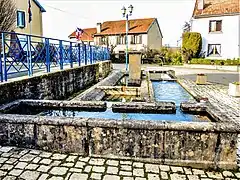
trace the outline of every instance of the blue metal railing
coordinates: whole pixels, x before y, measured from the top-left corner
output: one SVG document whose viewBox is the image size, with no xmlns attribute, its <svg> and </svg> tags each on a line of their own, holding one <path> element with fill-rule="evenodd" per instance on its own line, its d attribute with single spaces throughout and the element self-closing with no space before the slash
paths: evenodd
<svg viewBox="0 0 240 180">
<path fill-rule="evenodd" d="M 70 41 L 56 39 L 26 34 L 17 33 L 13 32 L 0 32 L 1 37 L 0 48 L 1 52 L 0 63 L 0 82 L 7 81 L 10 76 L 18 76 L 25 75 L 26 72 L 30 76 L 32 76 L 34 72 L 41 71 L 51 72 L 51 69 L 58 67 L 62 70 L 67 66 L 71 67 L 71 68 L 75 65 L 81 66 L 82 65 L 92 64 L 98 61 L 106 60 L 110 59 L 109 49 L 105 47 L 88 45 L 78 43 Z"/>
</svg>

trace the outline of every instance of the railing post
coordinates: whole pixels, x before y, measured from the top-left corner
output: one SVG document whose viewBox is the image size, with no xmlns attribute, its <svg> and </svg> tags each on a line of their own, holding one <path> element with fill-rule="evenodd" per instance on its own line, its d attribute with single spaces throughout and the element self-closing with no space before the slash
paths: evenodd
<svg viewBox="0 0 240 180">
<path fill-rule="evenodd" d="M 100 47 L 98 45 L 97 56 L 98 56 L 97 58 L 98 62 L 101 58 L 100 57 Z"/>
<path fill-rule="evenodd" d="M 77 49 L 78 55 L 78 65 L 81 66 L 81 50 L 80 43 L 77 44 L 78 51 Z"/>
<path fill-rule="evenodd" d="M 93 63 L 97 62 L 95 60 L 95 46 L 92 46 L 92 55 Z"/>
<path fill-rule="evenodd" d="M 2 66 L 2 57 L 1 60 L 1 81 L 3 81 L 3 72 L 4 74 L 4 80 L 7 81 L 7 72 L 6 61 L 5 46 L 5 34 L 4 33 L 0 34 L 2 35 L 1 39 L 2 37 L 2 45 L 3 59 L 4 63 Z"/>
<path fill-rule="evenodd" d="M 60 55 L 60 69 L 63 70 L 63 44 L 62 40 L 59 41 L 59 45 L 60 53 L 59 51 Z"/>
<path fill-rule="evenodd" d="M 102 47 L 102 62 L 104 59 L 104 47 Z"/>
<path fill-rule="evenodd" d="M 106 60 L 106 49 L 105 47 L 103 51 L 104 53 L 104 60 Z"/>
<path fill-rule="evenodd" d="M 87 49 L 85 43 L 83 47 L 84 47 L 84 55 L 85 65 L 87 65 Z"/>
<path fill-rule="evenodd" d="M 107 60 L 111 59 L 109 57 L 109 49 L 108 47 L 106 51 L 107 55 Z"/>
<path fill-rule="evenodd" d="M 3 82 L 3 74 L 2 71 L 3 73 L 2 64 L 2 56 L 3 52 L 2 49 L 1 49 L 1 53 L 0 51 L 1 54 L 0 59 L 0 81 Z M 2 46 L 1 44 L 3 43 L 1 41 L 0 47 L 1 48 L 3 47 Z M 2 36 L 2 35 L 1 34 L 1 36 Z"/>
<path fill-rule="evenodd" d="M 27 54 L 28 68 L 28 75 L 31 76 L 33 75 L 32 63 L 32 59 L 31 44 L 31 36 L 29 35 L 27 35 Z"/>
<path fill-rule="evenodd" d="M 50 48 L 49 39 L 47 38 L 45 39 L 46 47 L 46 62 L 47 72 L 50 72 L 50 62 L 51 64 L 50 59 Z"/>
<path fill-rule="evenodd" d="M 93 46 L 89 45 L 89 49 L 90 59 L 90 64 L 93 64 L 93 58 L 92 51 L 92 47 Z"/>
<path fill-rule="evenodd" d="M 109 48 L 106 48 L 106 60 L 109 60 L 109 56 L 108 51 L 109 53 Z"/>
<path fill-rule="evenodd" d="M 73 60 L 72 47 L 72 42 L 70 42 L 69 52 L 70 54 L 70 67 L 73 68 Z"/>
<path fill-rule="evenodd" d="M 103 60 L 105 60 L 105 48 L 103 46 Z"/>
</svg>

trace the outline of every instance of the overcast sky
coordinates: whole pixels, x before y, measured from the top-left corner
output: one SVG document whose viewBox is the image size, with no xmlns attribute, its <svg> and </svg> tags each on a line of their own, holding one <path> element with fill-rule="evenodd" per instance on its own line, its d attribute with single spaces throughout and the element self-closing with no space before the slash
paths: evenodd
<svg viewBox="0 0 240 180">
<path fill-rule="evenodd" d="M 154 17 L 158 18 L 159 24 L 164 37 L 163 44 L 169 44 L 172 46 L 177 46 L 177 40 L 179 40 L 182 32 L 182 27 L 185 21 L 189 21 L 191 17 L 194 5 L 195 0 L 134 0 L 130 1 L 124 0 L 107 0 L 103 1 L 99 0 L 38 0 L 47 11 L 43 16 L 43 20 L 44 36 L 53 37 L 64 39 L 67 39 L 69 34 L 74 31 L 77 27 L 81 28 L 85 28 L 96 27 L 96 22 L 102 22 L 112 20 L 119 20 L 123 19 L 121 11 L 123 5 L 127 7 L 131 4 L 134 6 L 133 15 L 129 18 L 133 19 L 138 18 L 145 18 Z"/>
</svg>

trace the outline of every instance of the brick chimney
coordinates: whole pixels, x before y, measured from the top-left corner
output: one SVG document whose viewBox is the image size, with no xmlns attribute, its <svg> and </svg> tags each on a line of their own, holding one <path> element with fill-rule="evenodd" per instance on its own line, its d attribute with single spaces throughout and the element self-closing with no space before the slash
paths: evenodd
<svg viewBox="0 0 240 180">
<path fill-rule="evenodd" d="M 102 24 L 101 23 L 97 23 L 97 33 L 101 33 L 101 28 Z"/>
<path fill-rule="evenodd" d="M 204 0 L 198 0 L 198 10 L 202 12 L 204 8 Z"/>
</svg>

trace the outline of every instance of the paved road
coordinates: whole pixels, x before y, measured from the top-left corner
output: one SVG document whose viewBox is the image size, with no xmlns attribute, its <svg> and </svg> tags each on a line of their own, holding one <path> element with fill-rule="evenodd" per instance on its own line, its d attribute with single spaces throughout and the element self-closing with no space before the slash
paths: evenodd
<svg viewBox="0 0 240 180">
<path fill-rule="evenodd" d="M 171 66 L 161 66 L 151 65 L 144 64 L 143 66 L 142 64 L 142 69 L 148 69 L 167 70 L 174 70 L 176 74 L 177 77 L 183 77 L 190 80 L 194 80 L 194 82 L 196 78 L 196 74 L 201 73 L 203 73 L 207 75 L 208 81 L 209 82 L 220 84 L 227 85 L 231 82 L 238 81 L 240 81 L 240 76 L 239 72 L 225 71 L 219 70 L 201 69 L 197 69 L 181 67 Z M 125 68 L 125 64 L 113 64 L 113 68 L 116 69 L 120 69 L 124 70 Z"/>
</svg>

